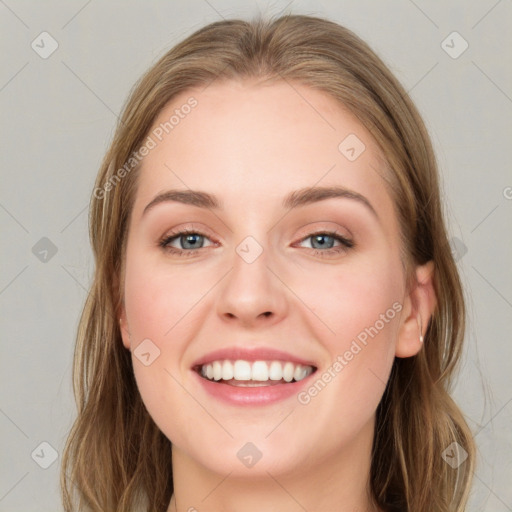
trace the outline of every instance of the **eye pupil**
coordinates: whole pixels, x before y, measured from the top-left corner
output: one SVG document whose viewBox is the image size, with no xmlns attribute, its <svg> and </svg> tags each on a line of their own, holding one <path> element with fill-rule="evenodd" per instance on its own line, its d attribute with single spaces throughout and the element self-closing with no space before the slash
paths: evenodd
<svg viewBox="0 0 512 512">
<path fill-rule="evenodd" d="M 193 246 L 194 242 L 197 242 L 197 239 L 201 237 L 203 235 L 195 234 L 189 234 L 182 237 L 185 239 L 185 243 L 182 245 L 186 248 L 190 248 L 191 247 L 187 247 L 187 244 L 191 243 Z M 193 247 L 191 248 L 195 248 L 197 247 Z"/>
<path fill-rule="evenodd" d="M 330 238 L 333 239 L 333 237 L 329 235 L 322 234 L 318 234 L 313 237 L 315 240 L 316 241 L 320 243 L 321 247 L 324 247 L 329 246 L 329 248 L 332 247 L 332 244 L 327 244 L 329 243 L 325 241 L 326 238 Z"/>
</svg>

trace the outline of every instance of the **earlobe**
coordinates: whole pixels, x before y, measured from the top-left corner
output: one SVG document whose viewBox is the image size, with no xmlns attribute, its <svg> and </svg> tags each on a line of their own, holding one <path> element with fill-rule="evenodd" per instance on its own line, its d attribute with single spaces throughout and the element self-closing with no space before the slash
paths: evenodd
<svg viewBox="0 0 512 512">
<path fill-rule="evenodd" d="M 423 332 L 423 328 L 421 319 L 421 315 L 418 316 L 419 332 L 419 340 L 422 344 L 424 340 Z"/>
<path fill-rule="evenodd" d="M 114 288 L 117 295 L 122 297 L 121 302 L 120 308 L 117 315 L 118 321 L 118 325 L 121 334 L 123 345 L 127 350 L 131 350 L 131 337 L 128 324 L 124 299 L 124 294 L 123 287 L 119 284 L 123 282 L 124 276 L 124 264 L 123 262 L 120 275 L 114 275 Z"/>
<path fill-rule="evenodd" d="M 131 350 L 131 339 L 127 321 L 126 318 L 126 313 L 125 308 L 123 304 L 119 320 L 119 327 L 121 334 L 123 345 L 126 349 Z"/>
<path fill-rule="evenodd" d="M 421 349 L 425 339 L 425 335 L 428 325 L 437 303 L 434 284 L 434 266 L 433 261 L 429 261 L 427 264 L 417 267 L 415 271 L 415 281 L 414 285 L 406 297 L 403 312 L 403 317 L 401 321 L 395 353 L 396 357 L 410 357 L 416 355 Z"/>
</svg>

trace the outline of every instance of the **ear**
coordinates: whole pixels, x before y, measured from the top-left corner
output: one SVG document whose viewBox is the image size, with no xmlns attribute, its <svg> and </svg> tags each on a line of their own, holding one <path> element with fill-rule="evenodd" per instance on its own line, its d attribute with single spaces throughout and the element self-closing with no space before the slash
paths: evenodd
<svg viewBox="0 0 512 512">
<path fill-rule="evenodd" d="M 421 350 L 423 343 L 419 336 L 424 337 L 432 315 L 435 309 L 437 302 L 433 279 L 434 265 L 432 260 L 426 264 L 415 268 L 415 274 L 416 280 L 404 301 L 401 324 L 399 330 L 395 353 L 396 357 L 404 358 L 414 356 Z"/>
<path fill-rule="evenodd" d="M 124 260 L 121 265 L 121 269 L 119 274 L 115 274 L 113 278 L 113 285 L 115 292 L 115 296 L 121 296 L 121 304 L 118 310 L 116 315 L 119 320 L 119 326 L 121 334 L 122 340 L 123 345 L 126 349 L 131 350 L 131 337 L 127 320 L 125 304 L 124 297 L 124 287 L 120 285 L 124 280 L 125 265 Z"/>
<path fill-rule="evenodd" d="M 126 349 L 131 350 L 131 338 L 127 321 L 126 314 L 126 309 L 124 304 L 124 300 L 123 300 L 120 313 L 119 314 L 119 319 L 121 335 L 123 344 Z"/>
</svg>

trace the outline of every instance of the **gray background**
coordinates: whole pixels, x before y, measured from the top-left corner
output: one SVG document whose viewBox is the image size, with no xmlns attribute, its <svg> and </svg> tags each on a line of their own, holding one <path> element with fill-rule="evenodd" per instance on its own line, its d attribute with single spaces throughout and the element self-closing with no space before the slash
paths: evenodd
<svg viewBox="0 0 512 512">
<path fill-rule="evenodd" d="M 511 263 L 512 177 L 511 167 L 512 113 L 511 33 L 512 7 L 510 0 L 450 1 L 400 0 L 386 1 L 307 1 L 279 2 L 219 0 L 163 1 L 0 1 L 0 28 L 3 61 L 0 73 L 0 102 L 3 120 L 0 135 L 2 180 L 0 210 L 3 248 L 0 281 L 1 329 L 0 386 L 0 511 L 61 511 L 58 478 L 63 444 L 75 413 L 71 380 L 72 358 L 78 319 L 92 274 L 92 260 L 87 231 L 87 207 L 97 169 L 112 135 L 117 117 L 134 81 L 171 46 L 204 24 L 228 17 L 248 18 L 259 12 L 275 14 L 283 10 L 328 17 L 355 31 L 376 50 L 411 93 L 431 132 L 441 170 L 452 244 L 465 285 L 469 309 L 466 352 L 454 395 L 465 412 L 479 445 L 479 457 L 469 511 L 512 512 L 512 391 L 511 380 L 512 280 Z M 39 55 L 51 49 L 51 39 L 39 35 L 46 30 L 59 46 L 47 59 Z M 52 449 L 42 442 L 50 443 L 58 457 L 52 464 Z M 470 47 L 459 56 L 466 40 Z"/>
</svg>

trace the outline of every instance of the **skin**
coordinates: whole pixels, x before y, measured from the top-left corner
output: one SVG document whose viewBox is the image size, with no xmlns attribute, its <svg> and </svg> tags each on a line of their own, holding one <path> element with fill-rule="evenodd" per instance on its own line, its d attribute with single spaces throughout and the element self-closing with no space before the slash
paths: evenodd
<svg viewBox="0 0 512 512">
<path fill-rule="evenodd" d="M 161 112 L 153 126 L 165 121 L 192 95 L 199 103 L 144 159 L 129 227 L 121 320 L 123 344 L 132 354 L 134 371 L 140 393 L 150 415 L 173 444 L 174 494 L 168 511 L 273 511 L 288 512 L 338 510 L 344 512 L 373 510 L 367 491 L 375 414 L 395 357 L 409 357 L 421 350 L 419 319 L 425 327 L 435 306 L 430 264 L 415 269 L 418 285 L 408 291 L 400 255 L 399 227 L 394 205 L 383 181 L 382 155 L 368 131 L 330 96 L 298 84 L 227 81 L 213 84 L 203 90 L 190 90 L 174 98 Z M 190 366 L 207 352 L 230 346 L 271 346 L 316 362 L 320 376 L 366 327 L 372 326 L 396 302 L 402 310 L 305 406 L 294 397 L 267 406 L 233 406 L 210 397 L 200 386 Z M 291 191 L 313 186 L 341 186 L 365 196 L 377 214 L 355 199 L 332 198 L 290 210 L 281 207 L 282 198 Z M 143 215 L 144 208 L 155 196 L 169 189 L 199 190 L 216 195 L 225 207 L 218 211 L 172 202 L 161 202 Z M 191 227 L 207 237 L 195 242 L 200 251 L 188 258 L 163 250 L 157 243 L 174 229 Z M 341 243 L 328 237 L 326 249 L 311 234 L 334 230 L 355 242 L 355 247 L 325 257 L 319 253 Z M 337 148 L 348 134 L 355 134 L 367 147 L 352 163 Z M 236 247 L 249 235 L 264 249 L 261 255 L 250 265 L 236 253 Z M 161 353 L 148 367 L 141 363 L 132 351 L 148 337 Z M 263 456 L 252 468 L 244 467 L 236 453 L 248 442 L 252 442 Z M 186 237 L 173 240 L 172 246 L 186 251 Z"/>
</svg>

